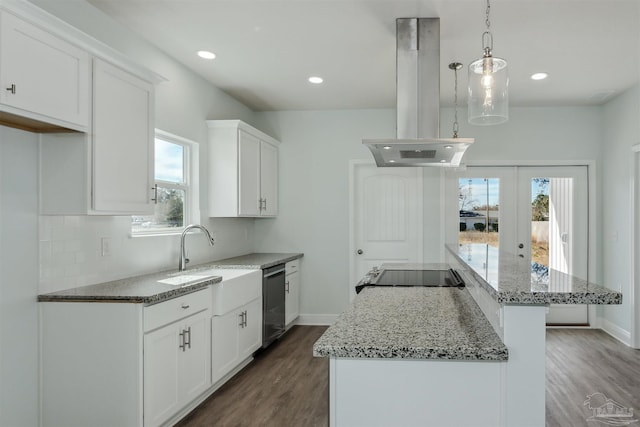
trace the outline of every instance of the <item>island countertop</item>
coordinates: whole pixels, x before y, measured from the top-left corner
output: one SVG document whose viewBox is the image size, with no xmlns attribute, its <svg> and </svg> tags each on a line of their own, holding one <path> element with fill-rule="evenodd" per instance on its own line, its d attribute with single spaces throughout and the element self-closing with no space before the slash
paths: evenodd
<svg viewBox="0 0 640 427">
<path fill-rule="evenodd" d="M 621 304 L 623 298 L 621 293 L 561 272 L 553 269 L 536 272 L 529 261 L 485 244 L 465 244 L 461 245 L 446 245 L 447 249 L 453 257 L 450 263 L 452 267 L 473 277 L 486 292 L 497 302 L 501 304 L 536 305 L 559 304 Z"/>
<path fill-rule="evenodd" d="M 506 361 L 509 352 L 467 290 L 454 287 L 407 287 L 403 288 L 367 288 L 357 295 L 353 303 L 323 335 L 314 345 L 313 354 L 317 357 L 407 359 L 433 359 L 491 361 Z"/>
</svg>

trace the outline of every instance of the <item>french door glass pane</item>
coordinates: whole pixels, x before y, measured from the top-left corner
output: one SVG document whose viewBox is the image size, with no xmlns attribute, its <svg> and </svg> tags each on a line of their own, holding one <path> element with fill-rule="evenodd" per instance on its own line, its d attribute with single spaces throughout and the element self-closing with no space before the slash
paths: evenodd
<svg viewBox="0 0 640 427">
<path fill-rule="evenodd" d="M 499 206 L 500 180 L 496 178 L 460 178 L 458 183 L 459 197 L 459 231 L 458 244 L 477 243 L 483 243 L 495 247 L 499 247 Z"/>
<path fill-rule="evenodd" d="M 548 283 L 549 257 L 549 194 L 550 178 L 532 178 L 531 181 L 531 253 L 531 263 L 532 279 L 537 283 Z"/>
</svg>

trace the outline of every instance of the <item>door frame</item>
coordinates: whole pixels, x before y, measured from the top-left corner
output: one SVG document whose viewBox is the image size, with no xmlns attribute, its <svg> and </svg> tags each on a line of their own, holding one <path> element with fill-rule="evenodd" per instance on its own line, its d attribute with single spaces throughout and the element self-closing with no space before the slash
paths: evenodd
<svg viewBox="0 0 640 427">
<path fill-rule="evenodd" d="M 636 257 L 640 254 L 640 144 L 636 144 L 631 147 L 632 152 L 630 170 L 630 187 L 629 191 L 630 207 L 630 226 L 631 230 L 629 267 L 630 283 L 629 287 L 630 321 L 630 340 L 629 345 L 636 349 L 640 348 L 640 265 L 636 266 L 635 261 Z"/>
<path fill-rule="evenodd" d="M 598 222 L 597 213 L 597 205 L 596 201 L 597 197 L 596 164 L 596 160 L 580 159 L 574 160 L 509 160 L 487 161 L 471 161 L 465 164 L 464 168 L 469 167 L 542 167 L 565 166 L 583 166 L 587 167 L 588 220 L 588 256 L 587 260 L 588 264 L 588 276 L 590 281 L 595 282 L 598 269 L 596 264 L 601 254 L 598 253 L 599 247 L 596 226 Z M 580 328 L 601 328 L 601 319 L 597 313 L 596 306 L 592 304 L 588 309 L 588 318 L 591 319 L 589 326 L 577 327 Z M 640 143 L 637 148 L 640 152 Z"/>
<path fill-rule="evenodd" d="M 356 205 L 355 185 L 356 183 L 356 171 L 359 166 L 376 166 L 374 160 L 356 159 L 351 159 L 349 162 L 349 251 L 349 284 L 346 289 L 346 299 L 347 303 L 351 302 L 353 295 L 353 290 L 356 284 L 361 278 L 357 277 L 355 256 L 357 248 L 355 240 L 356 228 L 355 230 Z M 418 234 L 421 242 L 419 246 L 421 251 L 420 256 L 422 257 L 424 253 L 423 249 L 424 243 L 424 198 L 420 204 L 420 215 L 421 221 L 419 221 L 420 230 Z M 419 193 L 423 197 L 423 186 L 424 176 L 421 174 Z"/>
</svg>

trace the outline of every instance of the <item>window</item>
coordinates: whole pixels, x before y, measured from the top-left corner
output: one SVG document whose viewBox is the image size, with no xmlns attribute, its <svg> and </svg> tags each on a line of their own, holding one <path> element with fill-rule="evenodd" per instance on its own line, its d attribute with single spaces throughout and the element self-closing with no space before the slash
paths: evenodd
<svg viewBox="0 0 640 427">
<path fill-rule="evenodd" d="M 197 203 L 198 198 L 197 171 L 198 145 L 193 142 L 157 129 L 155 135 L 155 185 L 157 190 L 156 197 L 155 211 L 153 215 L 142 216 L 138 215 L 132 217 L 132 234 L 137 235 L 179 233 L 189 223 L 198 222 L 199 218 Z"/>
</svg>

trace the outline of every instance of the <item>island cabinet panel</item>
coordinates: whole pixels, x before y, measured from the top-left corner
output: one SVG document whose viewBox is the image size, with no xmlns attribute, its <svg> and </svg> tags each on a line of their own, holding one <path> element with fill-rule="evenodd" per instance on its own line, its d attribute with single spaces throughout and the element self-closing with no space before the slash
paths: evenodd
<svg viewBox="0 0 640 427">
<path fill-rule="evenodd" d="M 503 383 L 505 362 L 424 360 L 382 359 L 352 359 L 330 358 L 330 426 L 357 426 L 378 427 L 401 426 L 478 427 L 497 427 L 505 425 L 503 413 L 504 403 Z"/>
<path fill-rule="evenodd" d="M 272 217 L 278 214 L 278 148 L 279 142 L 260 131 L 239 120 L 207 120 L 209 131 L 209 217 Z"/>
<path fill-rule="evenodd" d="M 41 28 L 30 23 L 6 11 L 0 11 L 0 77 L 2 84 L 0 95 L 0 122 L 12 126 L 11 117 L 16 116 L 23 117 L 27 120 L 19 120 L 16 126 L 28 130 L 47 130 L 47 126 L 36 124 L 37 122 L 48 123 L 73 130 L 87 131 L 89 127 L 90 99 L 90 57 L 89 53 Z"/>
</svg>

